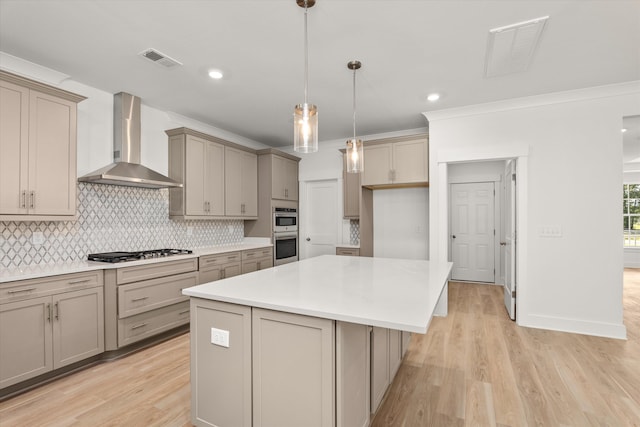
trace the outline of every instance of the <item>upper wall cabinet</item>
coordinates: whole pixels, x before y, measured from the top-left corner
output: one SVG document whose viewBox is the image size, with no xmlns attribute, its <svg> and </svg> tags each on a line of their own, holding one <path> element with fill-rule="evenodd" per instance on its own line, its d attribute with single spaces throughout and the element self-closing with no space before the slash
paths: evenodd
<svg viewBox="0 0 640 427">
<path fill-rule="evenodd" d="M 87 98 L 5 72 L 0 70 L 0 220 L 9 221 L 54 220 L 71 220 L 76 218 L 76 180 L 77 176 L 76 147 L 77 103 Z"/>
<path fill-rule="evenodd" d="M 364 171 L 362 175 L 362 186 L 373 188 L 381 188 L 411 186 L 428 186 L 428 139 L 426 135 L 415 135 L 404 137 L 392 138 L 366 142 L 364 149 Z"/>
<path fill-rule="evenodd" d="M 257 215 L 257 158 L 253 150 L 199 132 L 184 128 L 165 131 L 169 137 L 169 177 L 183 183 L 183 188 L 169 188 L 169 214 L 171 218 L 188 219 L 238 218 L 245 219 L 254 219 Z"/>
<path fill-rule="evenodd" d="M 225 147 L 225 212 L 226 216 L 247 217 L 256 218 L 258 213 L 257 200 L 257 155 L 254 153 L 230 147 Z"/>
<path fill-rule="evenodd" d="M 271 199 L 298 201 L 298 163 L 300 159 L 294 156 L 272 149 L 258 150 L 259 159 L 260 181 L 261 183 L 265 182 L 270 187 L 271 193 Z"/>
</svg>

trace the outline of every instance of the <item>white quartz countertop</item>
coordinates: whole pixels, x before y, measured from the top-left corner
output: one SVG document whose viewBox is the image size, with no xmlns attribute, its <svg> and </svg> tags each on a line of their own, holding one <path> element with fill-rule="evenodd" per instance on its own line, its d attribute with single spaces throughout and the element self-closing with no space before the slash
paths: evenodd
<svg viewBox="0 0 640 427">
<path fill-rule="evenodd" d="M 263 240 L 257 239 L 251 241 L 229 245 L 216 246 L 194 249 L 192 254 L 186 255 L 175 255 L 169 257 L 135 261 L 131 261 L 116 263 L 110 263 L 87 261 L 73 261 L 50 264 L 33 265 L 20 267 L 0 268 L 0 283 L 39 278 L 58 275 L 77 273 L 95 270 L 103 270 L 172 261 L 176 261 L 181 259 L 196 258 L 200 256 L 261 248 L 270 247 L 272 246 L 268 238 Z"/>
<path fill-rule="evenodd" d="M 437 303 L 451 271 L 452 263 L 437 263 L 428 261 L 362 257 L 345 257 L 331 254 L 305 260 L 184 289 L 183 294 L 190 296 L 299 314 L 418 333 L 426 333 Z"/>
</svg>

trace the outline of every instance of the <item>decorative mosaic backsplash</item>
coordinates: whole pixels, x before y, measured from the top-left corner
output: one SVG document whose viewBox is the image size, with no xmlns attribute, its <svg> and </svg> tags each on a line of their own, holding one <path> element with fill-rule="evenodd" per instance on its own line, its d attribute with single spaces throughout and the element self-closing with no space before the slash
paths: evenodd
<svg viewBox="0 0 640 427">
<path fill-rule="evenodd" d="M 358 245 L 360 241 L 359 222 L 359 220 L 350 220 L 350 241 L 349 243 L 354 245 Z"/>
<path fill-rule="evenodd" d="M 0 222 L 0 264 L 3 268 L 87 259 L 87 254 L 114 251 L 129 251 L 165 248 L 193 249 L 241 242 L 244 237 L 244 224 L 243 220 L 185 221 L 170 220 L 168 216 L 168 189 L 150 189 L 82 183 L 78 183 L 78 220 L 57 222 Z M 42 232 L 44 237 L 43 244 L 33 244 L 34 232 Z"/>
</svg>

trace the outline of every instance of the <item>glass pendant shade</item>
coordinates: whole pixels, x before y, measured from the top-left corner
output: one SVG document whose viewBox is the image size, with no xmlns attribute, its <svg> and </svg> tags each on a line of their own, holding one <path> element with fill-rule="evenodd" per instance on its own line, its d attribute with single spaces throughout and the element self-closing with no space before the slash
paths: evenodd
<svg viewBox="0 0 640 427">
<path fill-rule="evenodd" d="M 347 161 L 347 173 L 359 173 L 363 172 L 364 168 L 363 155 L 363 141 L 360 139 L 353 138 L 348 140 L 347 141 L 346 157 Z"/>
<path fill-rule="evenodd" d="M 318 151 L 318 114 L 317 107 L 312 104 L 305 103 L 296 105 L 294 111 L 294 151 L 302 153 L 312 153 Z"/>
</svg>

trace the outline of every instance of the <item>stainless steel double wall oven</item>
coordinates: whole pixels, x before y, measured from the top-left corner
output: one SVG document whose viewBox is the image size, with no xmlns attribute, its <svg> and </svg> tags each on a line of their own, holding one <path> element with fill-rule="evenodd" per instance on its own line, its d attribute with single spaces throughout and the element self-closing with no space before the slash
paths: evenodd
<svg viewBox="0 0 640 427">
<path fill-rule="evenodd" d="M 298 260 L 298 217 L 297 208 L 273 207 L 273 233 L 274 255 L 274 265 L 282 265 L 290 262 L 294 262 Z"/>
</svg>

